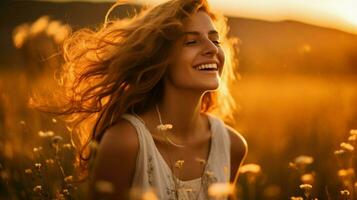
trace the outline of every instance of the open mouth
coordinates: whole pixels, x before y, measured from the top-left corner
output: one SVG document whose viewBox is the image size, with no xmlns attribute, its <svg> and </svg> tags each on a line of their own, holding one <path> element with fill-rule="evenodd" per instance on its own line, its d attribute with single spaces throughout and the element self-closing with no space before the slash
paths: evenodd
<svg viewBox="0 0 357 200">
<path fill-rule="evenodd" d="M 212 63 L 208 64 L 205 64 L 199 65 L 193 68 L 197 69 L 195 70 L 204 71 L 218 71 L 218 68 L 216 63 Z"/>
</svg>

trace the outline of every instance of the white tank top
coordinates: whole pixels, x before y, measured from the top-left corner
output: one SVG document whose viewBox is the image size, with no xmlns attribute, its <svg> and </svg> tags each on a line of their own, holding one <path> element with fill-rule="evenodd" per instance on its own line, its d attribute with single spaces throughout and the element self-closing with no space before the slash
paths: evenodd
<svg viewBox="0 0 357 200">
<path fill-rule="evenodd" d="M 230 138 L 223 121 L 213 115 L 207 114 L 210 124 L 211 138 L 211 142 L 209 154 L 202 177 L 196 179 L 185 181 L 181 181 L 173 175 L 172 171 L 156 147 L 153 138 L 151 134 L 142 121 L 135 116 L 130 114 L 125 114 L 121 116 L 130 122 L 136 129 L 139 141 L 139 149 L 136 164 L 136 168 L 133 180 L 132 187 L 135 191 L 139 191 L 142 193 L 149 191 L 154 192 L 160 200 L 205 200 L 209 199 L 208 192 L 209 186 L 214 183 L 228 183 L 230 179 Z"/>
</svg>

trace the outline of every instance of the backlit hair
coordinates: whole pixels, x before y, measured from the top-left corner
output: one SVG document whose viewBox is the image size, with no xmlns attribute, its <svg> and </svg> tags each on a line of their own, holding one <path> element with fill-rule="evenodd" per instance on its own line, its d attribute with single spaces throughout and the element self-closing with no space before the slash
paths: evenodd
<svg viewBox="0 0 357 200">
<path fill-rule="evenodd" d="M 154 106 L 162 97 L 163 83 L 163 76 L 170 62 L 170 53 L 174 44 L 183 34 L 183 24 L 191 14 L 200 11 L 206 12 L 212 19 L 220 35 L 222 47 L 225 53 L 225 64 L 222 74 L 220 86 L 218 90 L 205 93 L 202 99 L 202 112 L 209 112 L 227 120 L 232 120 L 235 104 L 228 89 L 235 77 L 237 61 L 235 57 L 234 45 L 237 40 L 227 39 L 227 19 L 222 15 L 214 13 L 210 10 L 206 0 L 172 0 L 153 7 L 146 7 L 133 17 L 124 19 L 106 20 L 102 26 L 96 30 L 84 28 L 74 32 L 64 43 L 63 50 L 65 62 L 59 74 L 60 89 L 56 90 L 52 98 L 33 95 L 30 102 L 33 107 L 46 112 L 63 116 L 71 131 L 73 144 L 77 147 L 79 153 L 78 160 L 81 166 L 86 166 L 90 153 L 88 145 L 91 141 L 100 141 L 106 129 L 118 121 L 121 115 L 134 109 L 139 114 Z"/>
</svg>

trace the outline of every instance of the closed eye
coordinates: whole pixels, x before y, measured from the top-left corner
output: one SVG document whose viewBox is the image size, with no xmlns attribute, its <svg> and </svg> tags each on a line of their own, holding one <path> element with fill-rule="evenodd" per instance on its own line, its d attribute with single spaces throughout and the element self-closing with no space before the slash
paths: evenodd
<svg viewBox="0 0 357 200">
<path fill-rule="evenodd" d="M 195 40 L 191 40 L 193 41 L 188 41 L 184 44 L 188 45 L 195 44 L 198 42 Z"/>
<path fill-rule="evenodd" d="M 222 43 L 219 41 L 211 41 L 217 45 L 220 45 Z"/>
</svg>

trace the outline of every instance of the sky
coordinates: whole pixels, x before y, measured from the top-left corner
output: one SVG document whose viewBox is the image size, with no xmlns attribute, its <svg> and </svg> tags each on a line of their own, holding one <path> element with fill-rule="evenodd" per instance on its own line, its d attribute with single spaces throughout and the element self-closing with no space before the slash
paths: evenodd
<svg viewBox="0 0 357 200">
<path fill-rule="evenodd" d="M 237 17 L 241 17 L 255 19 L 270 21 L 293 20 L 318 26 L 337 29 L 350 33 L 357 34 L 357 0 L 208 0 L 213 8 L 218 11 L 223 13 L 228 16 Z M 164 0 L 132 0 L 129 2 L 138 3 L 157 4 L 166 1 Z M 92 2 L 115 2 L 115 0 L 77 0 L 75 1 Z M 68 2 L 73 0 L 48 0 L 46 1 L 61 2 Z"/>
</svg>

